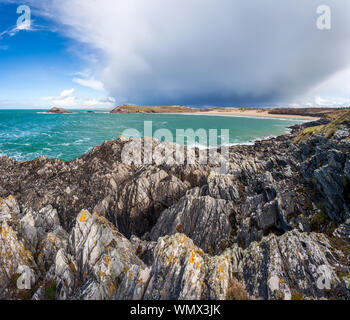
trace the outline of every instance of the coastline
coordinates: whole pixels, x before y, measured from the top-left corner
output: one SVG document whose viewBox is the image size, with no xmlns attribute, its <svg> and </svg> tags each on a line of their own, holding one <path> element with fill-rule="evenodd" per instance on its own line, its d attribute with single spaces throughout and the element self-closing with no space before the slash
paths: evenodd
<svg viewBox="0 0 350 320">
<path fill-rule="evenodd" d="M 239 107 L 231 108 L 211 108 L 203 109 L 186 107 L 176 106 L 156 106 L 150 107 L 131 105 L 120 105 L 109 112 L 112 113 L 139 113 L 146 114 L 150 113 L 155 114 L 186 114 L 209 115 L 219 115 L 261 118 L 272 118 L 279 119 L 284 118 L 304 120 L 318 120 L 326 114 L 336 109 L 305 108 L 286 108 L 282 109 L 260 108 L 237 108 Z"/>
<path fill-rule="evenodd" d="M 241 109 L 235 108 L 237 109 L 232 109 L 220 111 L 219 110 L 201 111 L 197 113 L 192 114 L 207 115 L 232 116 L 245 117 L 264 118 L 287 119 L 310 120 L 316 121 L 320 119 L 320 117 L 315 117 L 298 115 L 280 114 L 272 114 L 268 113 L 269 109 Z"/>
</svg>

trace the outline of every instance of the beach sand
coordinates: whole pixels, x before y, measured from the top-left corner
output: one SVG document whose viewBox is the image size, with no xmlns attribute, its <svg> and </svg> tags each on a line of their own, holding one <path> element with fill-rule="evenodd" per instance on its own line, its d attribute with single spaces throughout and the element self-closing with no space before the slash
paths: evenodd
<svg viewBox="0 0 350 320">
<path fill-rule="evenodd" d="M 255 117 L 278 118 L 284 118 L 308 120 L 313 120 L 315 121 L 321 118 L 317 117 L 314 117 L 297 115 L 287 114 L 270 114 L 268 113 L 269 109 L 250 109 L 230 108 L 228 108 L 220 110 L 218 109 L 206 111 L 202 111 L 195 114 L 212 115 L 217 115 L 238 116 Z"/>
</svg>

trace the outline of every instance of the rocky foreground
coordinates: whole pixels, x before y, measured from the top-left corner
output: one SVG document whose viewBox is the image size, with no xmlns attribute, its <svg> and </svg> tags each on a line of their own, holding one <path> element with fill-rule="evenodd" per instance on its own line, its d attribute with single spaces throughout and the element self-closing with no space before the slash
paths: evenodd
<svg viewBox="0 0 350 320">
<path fill-rule="evenodd" d="M 44 158 L 21 162 L 5 157 L 0 157 L 0 299 L 350 299 L 350 136 L 347 118 L 335 127 L 325 119 L 318 122 L 294 127 L 292 133 L 278 138 L 257 142 L 252 146 L 231 146 L 228 174 L 217 174 L 208 166 L 198 164 L 128 165 L 121 162 L 121 150 L 134 141 L 121 138 L 116 141 L 106 142 L 80 158 L 70 162 Z"/>
</svg>

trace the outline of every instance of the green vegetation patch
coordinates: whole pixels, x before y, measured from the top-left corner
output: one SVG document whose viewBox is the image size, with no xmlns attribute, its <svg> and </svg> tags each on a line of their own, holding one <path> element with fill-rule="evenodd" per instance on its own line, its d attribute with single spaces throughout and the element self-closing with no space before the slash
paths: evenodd
<svg viewBox="0 0 350 320">
<path fill-rule="evenodd" d="M 332 138 L 334 134 L 339 128 L 340 126 L 344 125 L 350 127 L 350 110 L 340 110 L 342 111 L 337 111 L 329 114 L 325 117 L 333 121 L 325 125 L 314 126 L 307 128 L 301 133 L 299 135 L 294 141 L 294 143 L 297 143 L 306 141 L 313 136 L 318 135 L 323 135 L 327 138 Z"/>
<path fill-rule="evenodd" d="M 55 299 L 57 288 L 56 282 L 51 280 L 52 281 L 47 282 L 45 286 L 45 299 L 48 300 L 55 300 Z"/>
</svg>

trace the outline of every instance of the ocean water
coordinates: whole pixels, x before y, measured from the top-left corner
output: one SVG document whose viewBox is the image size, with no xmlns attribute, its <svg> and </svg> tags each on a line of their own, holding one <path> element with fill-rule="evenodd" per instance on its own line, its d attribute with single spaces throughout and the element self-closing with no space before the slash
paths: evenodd
<svg viewBox="0 0 350 320">
<path fill-rule="evenodd" d="M 159 129 L 169 129 L 175 137 L 176 129 L 205 129 L 208 133 L 210 129 L 217 129 L 220 136 L 220 129 L 229 129 L 230 135 L 230 144 L 246 144 L 251 143 L 258 139 L 281 135 L 287 132 L 289 126 L 304 122 L 304 120 L 255 118 L 205 115 L 171 114 L 111 114 L 106 111 L 96 111 L 92 114 L 82 110 L 76 111 L 72 114 L 47 114 L 40 110 L 0 110 L 0 155 L 6 155 L 17 160 L 31 160 L 39 156 L 47 156 L 51 158 L 57 158 L 64 161 L 69 161 L 79 157 L 90 150 L 95 146 L 101 144 L 106 140 L 113 140 L 118 138 L 125 130 L 130 128 L 137 129 L 143 136 L 144 121 L 152 121 L 153 132 Z"/>
</svg>

